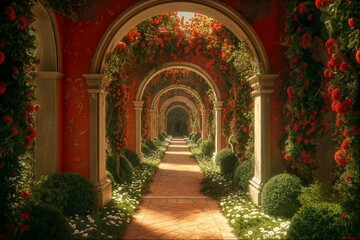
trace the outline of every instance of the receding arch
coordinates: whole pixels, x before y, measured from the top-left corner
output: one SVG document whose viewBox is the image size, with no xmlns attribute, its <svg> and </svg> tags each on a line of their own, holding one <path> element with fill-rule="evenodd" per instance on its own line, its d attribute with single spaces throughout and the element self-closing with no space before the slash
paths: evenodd
<svg viewBox="0 0 360 240">
<path fill-rule="evenodd" d="M 169 110 L 168 111 L 168 107 L 172 104 L 177 102 L 182 103 L 183 103 L 193 111 L 197 115 L 198 115 L 197 113 L 195 104 L 190 100 L 188 98 L 181 96 L 176 96 L 171 98 L 170 98 L 165 101 L 162 105 L 160 109 L 160 114 L 168 115 L 167 114 Z"/>
<path fill-rule="evenodd" d="M 180 105 L 184 103 L 178 103 L 167 110 L 165 119 L 166 123 L 166 132 L 170 134 L 171 135 L 185 135 L 189 134 L 191 130 L 190 129 L 192 122 L 191 118 L 192 118 L 187 107 L 187 106 Z M 179 114 L 180 111 L 180 116 Z"/>
<path fill-rule="evenodd" d="M 201 0 L 193 0 L 189 1 L 183 0 L 176 1 L 170 0 L 143 0 L 129 8 L 120 15 L 113 22 L 108 28 L 100 41 L 95 53 L 91 69 L 91 73 L 102 73 L 104 69 L 107 54 L 112 52 L 118 42 L 135 26 L 147 19 L 163 13 L 177 11 L 194 12 L 202 14 L 215 19 L 221 23 L 231 31 L 232 31 L 237 38 L 244 42 L 249 43 L 248 47 L 254 60 L 260 67 L 264 73 L 269 73 L 270 67 L 266 52 L 262 43 L 255 31 L 251 26 L 238 12 L 222 2 L 218 0 L 207 1 Z"/>
<path fill-rule="evenodd" d="M 199 66 L 195 64 L 187 62 L 173 62 L 169 63 L 166 63 L 160 66 L 156 69 L 154 69 L 146 76 L 142 82 L 141 82 L 136 94 L 135 98 L 136 102 L 141 100 L 147 86 L 151 81 L 151 80 L 159 74 L 165 71 L 175 69 L 183 69 L 192 71 L 204 78 L 214 93 L 216 102 L 221 100 L 221 94 L 216 83 L 214 81 L 211 75 L 206 71 Z"/>
<path fill-rule="evenodd" d="M 193 89 L 192 88 L 185 85 L 172 85 L 163 89 L 157 93 L 153 99 L 151 106 L 152 109 L 154 109 L 157 103 L 161 96 L 167 92 L 172 90 L 179 89 L 184 90 L 188 92 L 195 97 L 196 100 L 198 101 L 202 108 L 204 108 L 204 103 L 199 94 Z"/>
</svg>

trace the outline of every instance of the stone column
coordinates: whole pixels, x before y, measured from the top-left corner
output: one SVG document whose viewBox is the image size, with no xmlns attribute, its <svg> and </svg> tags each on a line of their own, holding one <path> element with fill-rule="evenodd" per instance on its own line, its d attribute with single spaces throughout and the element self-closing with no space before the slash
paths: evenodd
<svg viewBox="0 0 360 240">
<path fill-rule="evenodd" d="M 207 109 L 203 108 L 201 110 L 202 121 L 201 126 L 202 124 L 202 132 L 201 136 L 204 141 L 206 138 L 206 110 Z"/>
<path fill-rule="evenodd" d="M 142 154 L 141 148 L 142 140 L 142 134 L 141 119 L 142 107 L 144 102 L 142 101 L 133 101 L 135 112 L 135 129 L 136 127 L 135 134 L 135 151 L 138 155 L 141 160 L 143 159 Z"/>
<path fill-rule="evenodd" d="M 59 114 L 60 110 L 59 101 L 60 81 L 62 78 L 63 74 L 58 72 L 35 72 L 34 75 L 36 82 L 36 89 L 35 93 L 36 97 L 36 103 L 41 106 L 41 110 L 36 113 L 36 129 L 37 135 L 35 143 L 35 156 L 36 160 L 35 167 L 35 176 L 37 178 L 43 175 L 50 175 L 59 171 L 59 156 L 60 136 L 59 131 L 60 127 L 59 122 Z"/>
<path fill-rule="evenodd" d="M 152 141 L 153 141 L 156 136 L 155 137 L 156 133 L 156 128 L 155 130 L 156 122 L 155 124 L 156 118 L 156 111 L 155 109 L 151 109 L 149 110 L 150 116 L 150 137 Z"/>
<path fill-rule="evenodd" d="M 88 87 L 88 91 L 90 94 L 90 179 L 95 186 L 98 192 L 98 205 L 103 206 L 111 199 L 112 193 L 112 189 L 110 181 L 106 178 L 106 101 L 105 99 L 106 93 L 103 86 L 104 80 L 104 74 L 84 74 L 83 76 L 87 81 Z"/>
<path fill-rule="evenodd" d="M 157 108 L 155 111 L 156 111 L 155 120 L 156 118 L 155 123 L 155 137 L 158 137 L 159 135 L 159 116 L 157 112 Z"/>
<path fill-rule="evenodd" d="M 214 101 L 215 117 L 216 128 L 215 141 L 215 151 L 214 155 L 216 155 L 218 151 L 222 150 L 221 149 L 221 145 L 222 127 L 222 110 L 223 102 L 221 101 Z"/>
<path fill-rule="evenodd" d="M 270 97 L 273 92 L 274 81 L 279 76 L 275 74 L 260 74 L 247 79 L 253 89 L 252 96 L 254 100 L 254 172 L 254 176 L 249 183 L 249 191 L 252 201 L 257 205 L 261 204 L 260 194 L 261 188 L 266 181 L 270 178 L 270 168 L 271 164 L 270 151 L 270 102 Z"/>
</svg>

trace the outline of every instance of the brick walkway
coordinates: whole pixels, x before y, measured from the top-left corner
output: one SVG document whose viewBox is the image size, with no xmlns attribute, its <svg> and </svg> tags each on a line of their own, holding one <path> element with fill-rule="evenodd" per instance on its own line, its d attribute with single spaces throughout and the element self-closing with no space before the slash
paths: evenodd
<svg viewBox="0 0 360 240">
<path fill-rule="evenodd" d="M 200 193 L 201 181 L 203 176 L 198 166 L 194 160 L 190 158 L 191 154 L 183 139 L 173 139 L 156 174 L 150 186 L 150 191 L 144 198 L 132 221 L 129 225 L 126 233 L 123 239 L 236 239 L 221 212 L 216 201 L 205 196 Z"/>
</svg>

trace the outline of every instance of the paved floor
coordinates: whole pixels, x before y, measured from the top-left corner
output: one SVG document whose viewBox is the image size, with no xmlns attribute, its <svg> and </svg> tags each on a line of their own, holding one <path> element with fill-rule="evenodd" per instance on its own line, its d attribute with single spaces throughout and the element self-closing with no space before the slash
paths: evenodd
<svg viewBox="0 0 360 240">
<path fill-rule="evenodd" d="M 199 192 L 201 185 L 200 183 L 203 176 L 198 166 L 194 160 L 190 158 L 191 154 L 183 139 L 173 139 L 156 174 L 151 184 L 149 193 L 145 196 L 138 210 L 135 214 L 133 220 L 129 225 L 126 233 L 123 239 L 236 239 L 229 226 L 225 217 L 224 218 L 216 201 L 205 196 Z"/>
</svg>

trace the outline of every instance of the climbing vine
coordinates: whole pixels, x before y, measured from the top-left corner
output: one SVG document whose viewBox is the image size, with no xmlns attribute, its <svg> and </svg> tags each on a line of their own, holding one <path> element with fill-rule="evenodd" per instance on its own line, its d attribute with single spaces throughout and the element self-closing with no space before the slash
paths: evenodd
<svg viewBox="0 0 360 240">
<path fill-rule="evenodd" d="M 34 54 L 36 49 L 36 41 L 31 24 L 34 20 L 31 10 L 34 2 L 30 1 L 13 0 L 11 1 L 5 0 L 0 2 L 0 183 L 0 237 L 18 237 L 22 231 L 29 230 L 28 222 L 29 218 L 28 213 L 22 211 L 24 197 L 29 195 L 27 189 L 19 189 L 18 182 L 22 167 L 21 164 L 21 158 L 28 150 L 32 145 L 36 136 L 36 132 L 33 125 L 33 113 L 41 108 L 37 105 L 32 104 L 35 98 L 34 91 L 34 80 L 31 74 L 34 66 L 38 61 Z"/>
<path fill-rule="evenodd" d="M 324 75 L 330 83 L 328 89 L 332 99 L 332 109 L 336 116 L 336 126 L 338 129 L 336 151 L 334 157 L 337 164 L 343 168 L 343 174 L 336 184 L 335 188 L 337 189 L 346 212 L 350 216 L 350 220 L 354 223 L 352 232 L 358 239 L 360 236 L 358 230 L 360 227 L 360 205 L 358 200 L 360 196 L 360 178 L 359 174 L 360 158 L 360 93 L 359 89 L 360 55 L 360 32 L 359 21 L 360 3 L 357 1 L 345 0 L 324 1 L 317 0 L 315 3 L 317 8 L 321 10 L 321 20 L 325 24 L 329 37 L 324 43 L 330 58 L 324 71 Z"/>
<path fill-rule="evenodd" d="M 286 117 L 286 127 L 287 137 L 285 145 L 284 156 L 289 172 L 293 172 L 307 181 L 311 181 L 312 177 L 312 172 L 316 167 L 316 139 L 319 134 L 326 133 L 329 128 L 327 122 L 323 120 L 323 115 L 328 107 L 328 99 L 327 95 L 323 90 L 325 83 L 322 74 L 322 66 L 320 62 L 315 61 L 312 55 L 316 39 L 321 37 L 321 30 L 324 26 L 319 22 L 320 12 L 315 6 L 313 2 L 291 1 L 288 8 L 288 15 L 285 28 L 285 35 L 283 44 L 286 48 L 286 58 L 287 56 L 290 71 L 285 81 L 287 88 Z"/>
</svg>

